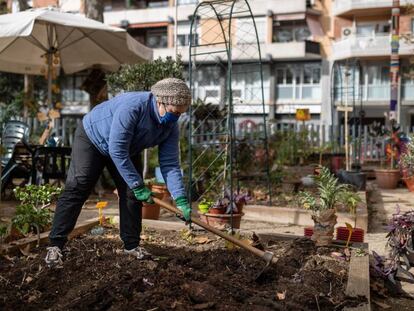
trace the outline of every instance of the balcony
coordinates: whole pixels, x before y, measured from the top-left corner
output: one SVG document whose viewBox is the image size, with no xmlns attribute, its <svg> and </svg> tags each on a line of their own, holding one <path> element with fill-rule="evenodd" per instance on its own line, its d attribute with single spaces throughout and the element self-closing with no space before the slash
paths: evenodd
<svg viewBox="0 0 414 311">
<path fill-rule="evenodd" d="M 369 11 L 371 15 L 390 14 L 390 9 L 393 3 L 393 0 L 335 0 L 333 7 L 333 11 L 334 15 L 341 16 L 347 16 L 345 15 L 351 16 L 358 13 L 362 11 Z M 400 6 L 408 4 L 410 0 L 400 0 Z"/>
<path fill-rule="evenodd" d="M 170 19 L 175 16 L 175 6 L 170 7 L 145 8 L 139 9 L 121 9 L 104 12 L 104 23 L 110 25 L 120 25 L 122 20 L 128 20 L 130 24 L 138 24 L 164 22 L 168 22 L 170 16 Z M 307 7 L 306 0 L 292 0 L 288 1 L 280 0 L 258 0 L 250 2 L 251 9 L 255 16 L 266 15 L 270 10 L 274 15 L 281 14 L 302 13 L 306 12 Z M 181 21 L 188 20 L 189 16 L 193 15 L 197 4 L 192 1 L 183 1 L 183 5 L 179 5 L 178 16 L 178 20 Z M 248 15 L 246 13 L 242 15 Z"/>
<path fill-rule="evenodd" d="M 389 34 L 382 34 L 378 35 L 372 36 L 357 35 L 353 35 L 345 39 L 333 43 L 333 58 L 337 60 L 355 57 L 372 57 L 389 56 L 391 52 L 391 46 L 390 42 L 391 38 Z M 400 39 L 399 55 L 412 55 L 414 49 L 413 44 L 405 39 Z"/>
<path fill-rule="evenodd" d="M 362 97 L 363 105 L 372 106 L 385 106 L 389 105 L 390 97 L 390 83 L 376 84 L 366 84 L 362 85 Z M 401 84 L 401 103 L 404 105 L 414 105 L 414 80 L 409 82 Z M 340 95 L 338 93 L 334 101 L 338 104 L 340 99 Z M 360 99 L 357 95 L 356 101 Z M 341 99 L 344 100 L 344 98 Z"/>
<path fill-rule="evenodd" d="M 283 60 L 320 59 L 319 43 L 310 41 L 305 41 L 303 42 L 289 42 L 281 43 L 261 44 L 261 53 L 263 61 L 270 60 L 270 58 L 274 60 Z M 217 56 L 223 61 L 227 61 L 227 56 L 224 45 L 220 47 L 216 46 L 207 46 L 197 47 L 197 61 L 213 62 L 217 61 Z M 257 47 L 254 45 L 242 45 L 232 48 L 233 61 L 250 61 L 258 59 Z M 165 49 L 154 49 L 154 59 L 160 57 L 164 58 L 168 56 L 174 56 L 175 48 L 169 48 Z M 178 47 L 177 52 L 182 55 L 182 59 L 185 63 L 189 61 L 189 48 L 188 47 Z"/>
</svg>

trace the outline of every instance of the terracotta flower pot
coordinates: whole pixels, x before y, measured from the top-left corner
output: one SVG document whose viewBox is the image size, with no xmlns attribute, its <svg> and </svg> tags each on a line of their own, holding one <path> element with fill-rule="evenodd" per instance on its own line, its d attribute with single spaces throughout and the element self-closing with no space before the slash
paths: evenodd
<svg viewBox="0 0 414 311">
<path fill-rule="evenodd" d="M 315 242 L 316 246 L 327 246 L 331 244 L 333 239 L 334 233 L 334 227 L 337 222 L 337 216 L 334 209 L 329 209 L 322 212 L 317 215 L 315 214 L 311 216 L 314 221 L 314 225 L 313 234 L 311 239 Z"/>
<path fill-rule="evenodd" d="M 160 215 L 160 206 L 156 204 L 150 204 L 143 202 L 142 211 L 142 217 L 143 219 L 147 219 L 158 220 Z"/>
<path fill-rule="evenodd" d="M 407 187 L 410 192 L 414 192 L 414 175 L 404 178 L 403 179 L 403 180 L 405 183 Z"/>
<path fill-rule="evenodd" d="M 225 214 L 225 209 L 214 208 L 210 208 L 209 210 L 209 214 L 220 215 Z"/>
<path fill-rule="evenodd" d="M 237 210 L 239 214 L 242 213 L 245 203 L 246 202 L 238 202 L 240 203 L 236 203 Z"/>
<path fill-rule="evenodd" d="M 200 212 L 200 219 L 204 222 L 212 226 L 220 229 L 224 229 L 226 226 L 230 226 L 231 224 L 231 215 L 229 214 L 214 214 L 210 213 L 202 214 Z M 233 214 L 233 228 L 239 229 L 240 227 L 241 219 L 244 214 L 242 213 L 240 214 Z"/>
<path fill-rule="evenodd" d="M 400 179 L 400 171 L 396 169 L 377 169 L 375 170 L 374 170 L 376 178 L 376 182 L 377 182 L 379 188 L 384 189 L 393 189 L 397 188 L 398 183 Z"/>
<path fill-rule="evenodd" d="M 160 184 L 156 183 L 151 185 L 151 190 L 154 194 L 155 197 L 171 205 L 173 205 L 173 201 L 171 196 L 165 184 Z M 157 205 L 159 208 L 161 207 Z"/>
</svg>

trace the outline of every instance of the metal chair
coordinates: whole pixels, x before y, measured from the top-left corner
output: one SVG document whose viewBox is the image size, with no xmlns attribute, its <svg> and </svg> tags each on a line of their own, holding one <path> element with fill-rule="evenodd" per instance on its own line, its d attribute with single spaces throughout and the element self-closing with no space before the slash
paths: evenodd
<svg viewBox="0 0 414 311">
<path fill-rule="evenodd" d="M 13 156 L 16 145 L 20 142 L 27 146 L 29 146 L 27 142 L 29 137 L 29 127 L 26 123 L 15 120 L 7 122 L 4 128 L 1 143 L 3 149 L 0 158 L 0 162 L 2 170 L 1 178 L 2 192 L 4 187 L 10 180 L 13 171 L 17 169 L 19 165 L 14 160 Z"/>
</svg>

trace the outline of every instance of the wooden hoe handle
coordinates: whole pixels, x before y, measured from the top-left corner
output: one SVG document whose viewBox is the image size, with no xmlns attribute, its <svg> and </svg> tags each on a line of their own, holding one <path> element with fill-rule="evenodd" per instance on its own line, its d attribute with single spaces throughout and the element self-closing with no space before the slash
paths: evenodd
<svg viewBox="0 0 414 311">
<path fill-rule="evenodd" d="M 216 235 L 217 235 L 226 240 L 246 250 L 263 259 L 267 262 L 271 261 L 275 263 L 277 259 L 269 256 L 270 252 L 265 252 L 250 245 L 246 244 L 230 235 L 217 229 L 217 228 L 211 226 L 195 217 L 191 217 L 191 221 L 201 227 Z M 157 198 L 153 197 L 154 202 L 172 213 L 182 215 L 182 211 L 173 206 Z"/>
</svg>

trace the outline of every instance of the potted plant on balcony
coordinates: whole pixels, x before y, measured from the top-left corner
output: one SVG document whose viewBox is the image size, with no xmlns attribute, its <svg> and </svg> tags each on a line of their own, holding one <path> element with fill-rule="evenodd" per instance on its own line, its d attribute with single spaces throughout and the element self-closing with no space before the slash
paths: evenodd
<svg viewBox="0 0 414 311">
<path fill-rule="evenodd" d="M 305 191 L 299 193 L 299 201 L 302 206 L 312 212 L 312 217 L 314 224 L 312 239 L 316 244 L 318 246 L 324 246 L 328 245 L 332 242 L 334 233 L 334 227 L 337 222 L 337 218 L 335 206 L 338 203 L 343 199 L 345 192 L 350 191 L 349 186 L 344 184 L 340 184 L 335 176 L 330 172 L 328 168 L 323 167 L 319 175 L 315 176 L 315 182 L 317 189 L 316 194 Z"/>
<path fill-rule="evenodd" d="M 377 138 L 377 148 L 378 152 L 381 157 L 381 168 L 374 170 L 378 186 L 382 189 L 395 189 L 397 186 L 400 179 L 400 170 L 396 168 L 397 160 L 399 155 L 399 151 L 401 147 L 401 138 L 402 134 L 400 131 L 400 126 L 392 118 L 388 127 L 383 127 L 380 123 L 374 123 L 370 128 L 370 134 Z M 385 153 L 381 152 L 382 142 L 381 140 L 385 140 Z M 384 168 L 384 159 L 389 162 L 389 168 Z"/>
<path fill-rule="evenodd" d="M 403 175 L 403 179 L 407 187 L 410 192 L 414 192 L 414 137 L 413 135 L 408 143 L 404 151 L 400 156 L 399 165 L 402 170 Z"/>
</svg>

